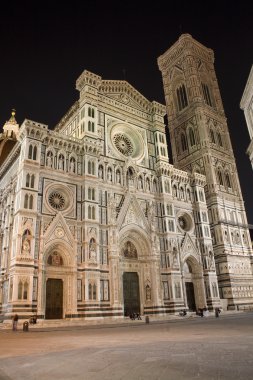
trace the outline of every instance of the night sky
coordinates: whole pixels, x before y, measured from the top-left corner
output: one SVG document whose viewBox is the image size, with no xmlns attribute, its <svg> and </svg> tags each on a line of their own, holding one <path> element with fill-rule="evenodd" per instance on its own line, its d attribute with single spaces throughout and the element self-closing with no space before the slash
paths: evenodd
<svg viewBox="0 0 253 380">
<path fill-rule="evenodd" d="M 72 0 L 65 6 L 63 2 L 13 1 L 1 6 L 0 23 L 0 52 L 1 56 L 0 71 L 0 123 L 1 127 L 9 119 L 12 107 L 16 109 L 16 120 L 21 124 L 25 118 L 46 124 L 52 129 L 79 96 L 74 83 L 84 69 L 94 72 L 104 79 L 126 80 L 148 99 L 165 103 L 161 76 L 157 63 L 157 57 L 164 53 L 179 37 L 181 33 L 188 33 L 204 45 L 214 50 L 215 58 L 215 67 L 236 160 L 249 223 L 253 224 L 253 205 L 252 201 L 253 183 L 253 174 L 248 157 L 245 153 L 250 141 L 243 112 L 239 106 L 253 61 L 253 28 L 252 15 L 246 2 L 242 1 L 236 6 L 230 1 L 209 2 L 179 1 L 153 1 L 152 5 L 139 1 L 79 1 Z"/>
</svg>

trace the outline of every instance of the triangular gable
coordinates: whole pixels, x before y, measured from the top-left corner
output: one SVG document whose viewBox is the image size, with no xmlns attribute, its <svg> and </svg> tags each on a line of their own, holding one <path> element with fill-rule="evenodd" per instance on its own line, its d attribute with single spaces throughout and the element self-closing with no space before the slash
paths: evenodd
<svg viewBox="0 0 253 380">
<path fill-rule="evenodd" d="M 135 224 L 139 226 L 145 230 L 145 231 L 149 231 L 150 227 L 148 222 L 142 210 L 138 201 L 134 195 L 129 193 L 126 197 L 118 217 L 118 226 L 119 230 L 123 228 L 123 227 L 131 224 Z"/>
<path fill-rule="evenodd" d="M 46 231 L 44 235 L 44 239 L 45 245 L 46 245 L 55 240 L 60 240 L 65 242 L 71 246 L 73 246 L 74 242 L 74 238 L 70 231 L 68 226 L 64 218 L 60 212 L 59 212 L 51 222 Z"/>
<path fill-rule="evenodd" d="M 126 105 L 136 108 L 145 112 L 151 112 L 152 108 L 152 103 L 148 100 L 131 85 L 125 81 L 103 80 L 100 88 L 100 92 L 105 95 Z"/>
<path fill-rule="evenodd" d="M 182 244 L 181 249 L 181 257 L 182 261 L 185 261 L 189 256 L 194 257 L 197 261 L 198 263 L 200 260 L 200 256 L 197 248 L 192 239 L 190 235 L 186 231 L 185 237 Z"/>
</svg>

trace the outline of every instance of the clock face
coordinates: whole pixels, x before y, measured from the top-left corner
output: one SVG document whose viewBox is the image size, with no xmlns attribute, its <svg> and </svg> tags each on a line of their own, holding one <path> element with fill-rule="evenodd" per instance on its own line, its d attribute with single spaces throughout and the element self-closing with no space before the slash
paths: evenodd
<svg viewBox="0 0 253 380">
<path fill-rule="evenodd" d="M 55 230 L 55 235 L 59 238 L 63 237 L 65 235 L 64 231 L 61 227 L 57 227 Z"/>
</svg>

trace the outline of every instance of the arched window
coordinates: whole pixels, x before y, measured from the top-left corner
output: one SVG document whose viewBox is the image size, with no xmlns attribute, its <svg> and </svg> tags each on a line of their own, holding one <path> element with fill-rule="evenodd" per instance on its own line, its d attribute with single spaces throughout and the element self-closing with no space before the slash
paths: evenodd
<svg viewBox="0 0 253 380">
<path fill-rule="evenodd" d="M 202 191 L 199 191 L 199 198 L 201 202 L 204 202 L 204 196 Z"/>
<path fill-rule="evenodd" d="M 215 144 L 215 137 L 213 129 L 210 129 L 211 142 Z"/>
<path fill-rule="evenodd" d="M 218 183 L 223 186 L 223 181 L 222 174 L 220 169 L 218 169 L 217 174 L 218 179 Z"/>
<path fill-rule="evenodd" d="M 88 199 L 91 200 L 95 200 L 95 189 L 93 188 L 88 188 Z"/>
<path fill-rule="evenodd" d="M 26 179 L 26 187 L 29 187 L 30 185 L 30 174 L 27 174 Z"/>
<path fill-rule="evenodd" d="M 24 201 L 24 208 L 27 209 L 28 209 L 28 201 L 29 197 L 28 194 L 25 194 Z"/>
<path fill-rule="evenodd" d="M 182 150 L 183 152 L 187 150 L 187 141 L 186 137 L 184 133 L 181 133 L 181 144 Z"/>
<path fill-rule="evenodd" d="M 34 174 L 30 175 L 29 172 L 26 176 L 26 187 L 34 188 L 35 177 Z"/>
<path fill-rule="evenodd" d="M 205 103 L 209 105 L 210 106 L 212 106 L 212 104 L 209 88 L 207 84 L 202 83 L 202 89 Z"/>
<path fill-rule="evenodd" d="M 30 195 L 29 200 L 29 209 L 33 209 L 33 195 Z"/>
<path fill-rule="evenodd" d="M 181 186 L 179 190 L 180 198 L 180 199 L 184 199 L 184 191 L 182 187 Z"/>
<path fill-rule="evenodd" d="M 37 158 L 37 148 L 38 147 L 34 146 L 33 153 L 33 160 L 36 160 Z"/>
<path fill-rule="evenodd" d="M 218 131 L 217 135 L 218 143 L 220 147 L 223 147 L 223 144 L 221 135 Z"/>
<path fill-rule="evenodd" d="M 33 173 L 30 178 L 30 187 L 33 188 L 34 188 L 35 180 L 35 176 Z"/>
<path fill-rule="evenodd" d="M 32 159 L 33 155 L 33 146 L 31 145 L 29 145 L 28 155 L 28 159 Z"/>
<path fill-rule="evenodd" d="M 24 283 L 23 294 L 23 299 L 26 300 L 27 300 L 28 296 L 28 283 L 26 282 Z"/>
<path fill-rule="evenodd" d="M 187 107 L 188 103 L 187 95 L 185 85 L 183 84 L 179 86 L 176 91 L 177 97 L 178 106 L 178 110 L 180 111 L 186 107 Z"/>
<path fill-rule="evenodd" d="M 32 145 L 32 144 L 29 145 L 28 154 L 28 159 L 36 160 L 37 158 L 37 147 Z"/>
<path fill-rule="evenodd" d="M 88 161 L 88 174 L 90 174 L 94 175 L 95 173 L 95 165 L 93 161 Z"/>
<path fill-rule="evenodd" d="M 146 191 L 148 191 L 149 193 L 150 189 L 150 181 L 148 177 L 146 180 Z"/>
<path fill-rule="evenodd" d="M 226 185 L 228 188 L 232 188 L 231 184 L 230 177 L 229 173 L 226 173 L 225 176 L 225 181 Z"/>
<path fill-rule="evenodd" d="M 157 186 L 157 182 L 155 179 L 153 182 L 153 192 L 155 192 L 155 194 L 158 190 Z"/>
<path fill-rule="evenodd" d="M 20 281 L 19 280 L 18 289 L 18 299 L 21 300 L 22 298 L 23 287 L 23 283 Z"/>
<path fill-rule="evenodd" d="M 192 128 L 189 128 L 189 133 L 190 145 L 193 146 L 196 144 L 195 139 L 194 133 Z"/>
<path fill-rule="evenodd" d="M 91 125 L 91 121 L 88 121 L 88 131 L 91 131 L 92 129 Z"/>
<path fill-rule="evenodd" d="M 90 106 L 88 109 L 88 115 L 90 118 L 92 114 L 92 110 Z"/>
</svg>

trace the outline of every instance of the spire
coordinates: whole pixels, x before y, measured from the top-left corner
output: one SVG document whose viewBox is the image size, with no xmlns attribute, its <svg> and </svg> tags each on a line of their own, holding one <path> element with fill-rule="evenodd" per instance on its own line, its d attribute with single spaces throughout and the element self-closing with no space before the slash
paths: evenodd
<svg viewBox="0 0 253 380">
<path fill-rule="evenodd" d="M 14 109 L 12 109 L 11 116 L 8 123 L 15 124 L 17 124 L 17 122 L 15 118 L 16 110 Z"/>
<path fill-rule="evenodd" d="M 15 139 L 19 131 L 19 126 L 15 118 L 16 111 L 14 110 L 16 109 L 12 109 L 11 116 L 8 122 L 7 120 L 3 127 L 4 136 L 7 137 L 13 138 Z"/>
</svg>

